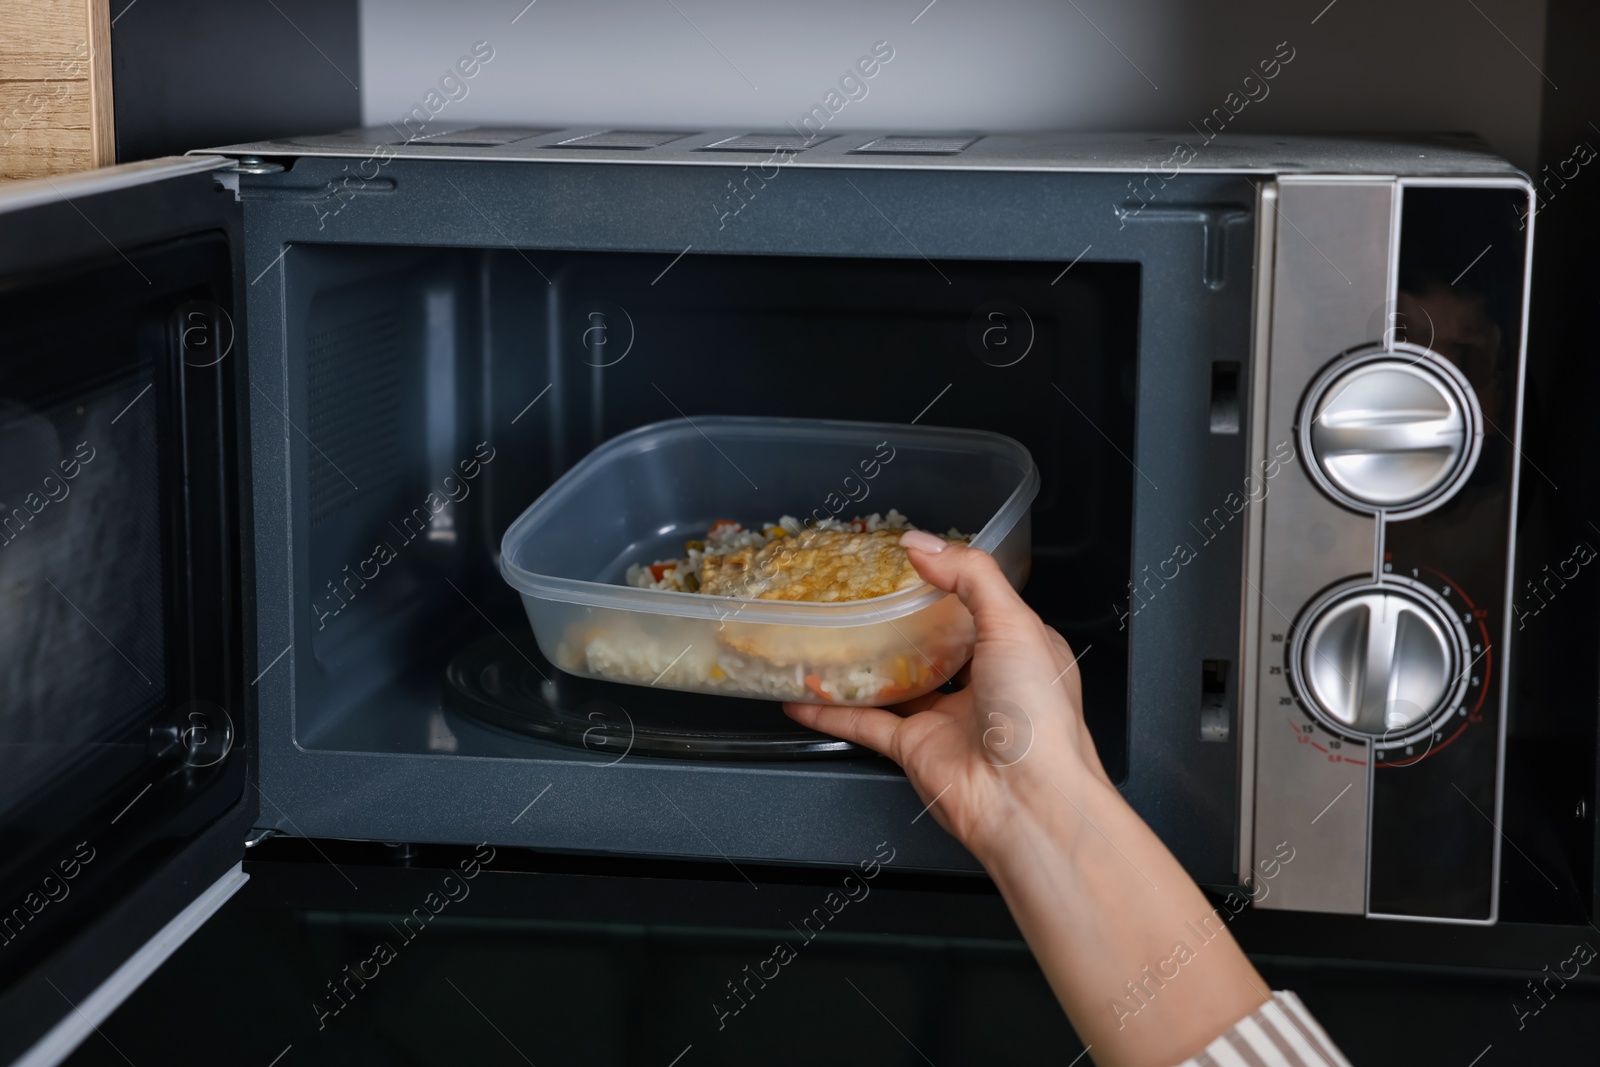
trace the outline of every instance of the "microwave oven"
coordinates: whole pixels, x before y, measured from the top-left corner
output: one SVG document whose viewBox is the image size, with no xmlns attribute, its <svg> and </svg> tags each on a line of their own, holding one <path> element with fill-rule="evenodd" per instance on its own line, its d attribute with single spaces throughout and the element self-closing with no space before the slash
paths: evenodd
<svg viewBox="0 0 1600 1067">
<path fill-rule="evenodd" d="M 541 658 L 496 561 L 502 532 L 553 480 L 606 439 L 656 421 L 720 413 L 995 429 L 1025 444 L 1040 471 L 1026 599 L 1079 651 L 1088 726 L 1118 787 L 1202 885 L 1248 888 L 1274 869 L 1258 907 L 1449 923 L 1493 923 L 1497 917 L 1514 529 L 1533 190 L 1512 166 L 1461 140 L 1002 134 L 953 136 L 457 127 L 418 138 L 390 128 L 255 143 L 10 187 L 0 198 L 0 293 L 10 344 L 0 367 L 0 572 L 7 783 L 0 791 L 8 1013 L 40 1055 L 108 1007 L 239 887 L 247 838 L 489 844 L 579 855 L 673 857 L 754 867 L 855 865 L 892 839 L 897 869 L 979 874 L 888 762 L 794 727 L 774 705 L 584 681 Z M 776 516 L 813 505 L 754 472 Z M 93 1002 L 16 977 L 55 973 Z"/>
</svg>

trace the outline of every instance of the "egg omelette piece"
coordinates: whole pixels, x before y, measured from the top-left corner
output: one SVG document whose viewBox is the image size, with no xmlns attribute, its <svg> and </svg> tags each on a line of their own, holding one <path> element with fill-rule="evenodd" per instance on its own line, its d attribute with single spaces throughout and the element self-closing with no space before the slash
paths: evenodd
<svg viewBox="0 0 1600 1067">
<path fill-rule="evenodd" d="M 763 546 L 748 546 L 724 555 L 705 555 L 700 574 L 701 593 L 755 599 L 813 602 L 838 602 L 860 600 L 889 594 L 917 585 L 921 580 L 899 542 L 902 530 L 880 530 L 867 532 L 806 529 L 795 535 L 776 537 Z"/>
</svg>

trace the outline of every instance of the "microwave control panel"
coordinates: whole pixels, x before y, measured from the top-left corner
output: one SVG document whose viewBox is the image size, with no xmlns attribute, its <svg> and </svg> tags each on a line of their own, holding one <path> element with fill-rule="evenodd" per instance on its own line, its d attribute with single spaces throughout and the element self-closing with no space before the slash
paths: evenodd
<svg viewBox="0 0 1600 1067">
<path fill-rule="evenodd" d="M 1247 539 L 1245 653 L 1254 750 L 1242 783 L 1248 820 L 1240 860 L 1258 906 L 1421 921 L 1491 923 L 1497 918 L 1505 679 L 1528 240 L 1526 186 L 1515 181 L 1443 182 L 1283 178 L 1265 193 L 1279 222 L 1260 250 L 1275 265 L 1260 301 L 1252 455 L 1293 453 L 1266 495 Z"/>
</svg>

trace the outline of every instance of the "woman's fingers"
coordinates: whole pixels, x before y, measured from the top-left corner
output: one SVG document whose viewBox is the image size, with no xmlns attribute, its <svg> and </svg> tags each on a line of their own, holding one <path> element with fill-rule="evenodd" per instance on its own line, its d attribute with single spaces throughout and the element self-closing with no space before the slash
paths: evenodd
<svg viewBox="0 0 1600 1067">
<path fill-rule="evenodd" d="M 1060 684 L 1075 704 L 1073 715 L 1080 754 L 1091 771 L 1108 784 L 1109 780 L 1099 759 L 1097 749 L 1081 710 L 1081 692 L 1082 676 L 1078 666 L 1078 657 L 1063 636 L 1052 627 L 1045 626 L 1045 630 L 1056 653 L 1065 668 L 1052 685 Z"/>
<path fill-rule="evenodd" d="M 893 712 L 884 709 L 785 702 L 782 709 L 790 718 L 811 729 L 862 745 L 892 759 L 895 734 L 903 719 Z"/>
<path fill-rule="evenodd" d="M 1044 626 L 1045 632 L 1058 661 L 1064 667 L 1076 667 L 1078 656 L 1063 636 L 1051 626 Z"/>
<path fill-rule="evenodd" d="M 980 635 L 1002 631 L 1016 632 L 1035 616 L 1012 587 L 993 558 L 986 552 L 947 542 L 923 531 L 909 531 L 900 538 L 912 564 L 923 578 L 936 587 L 955 594 L 973 614 Z"/>
</svg>

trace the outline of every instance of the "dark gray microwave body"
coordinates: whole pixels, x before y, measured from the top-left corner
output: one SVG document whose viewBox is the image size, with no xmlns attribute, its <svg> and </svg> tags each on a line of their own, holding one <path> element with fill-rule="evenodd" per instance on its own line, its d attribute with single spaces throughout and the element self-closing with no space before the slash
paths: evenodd
<svg viewBox="0 0 1600 1067">
<path fill-rule="evenodd" d="M 403 254 L 433 249 L 502 250 L 472 282 L 415 275 L 413 298 L 445 308 L 430 328 L 448 333 L 475 316 L 479 351 L 453 340 L 429 357 L 482 394 L 454 401 L 476 413 L 430 448 L 446 462 L 474 440 L 528 457 L 526 500 L 605 432 L 603 371 L 568 359 L 551 309 L 517 309 L 582 277 L 564 255 L 629 254 L 665 285 L 679 257 L 807 257 L 823 272 L 839 260 L 900 261 L 925 272 L 928 287 L 952 284 L 939 266 L 992 260 L 1048 263 L 1054 282 L 1115 264 L 1137 266 L 1137 309 L 1115 325 L 1136 348 L 1136 419 L 1130 446 L 1095 461 L 1131 485 L 1130 588 L 1112 605 L 1128 641 L 1124 660 L 1101 654 L 1126 675 L 1126 715 L 1113 714 L 1123 791 L 1201 882 L 1238 885 L 1272 844 L 1253 843 L 1256 724 L 1260 665 L 1246 642 L 1267 640 L 1254 613 L 1299 610 L 1244 595 L 1266 580 L 1245 564 L 1263 534 L 1229 505 L 1275 463 L 1265 434 L 1268 312 L 1274 268 L 1293 262 L 1299 300 L 1331 310 L 1287 343 L 1316 346 L 1285 363 L 1284 396 L 1295 397 L 1338 353 L 1385 337 L 1395 315 L 1388 215 L 1404 179 L 1514 187 L 1523 180 L 1504 162 L 1452 145 L 1238 138 L 1194 145 L 1158 138 L 986 136 L 953 155 L 907 156 L 860 153 L 875 137 L 840 136 L 793 154 L 707 151 L 725 135 L 698 134 L 646 149 L 581 147 L 584 131 L 554 131 L 488 146 L 442 137 L 409 144 L 383 130 L 227 148 L 247 162 L 236 176 L 246 233 L 258 644 L 262 825 L 309 836 L 416 841 L 479 841 L 577 851 L 725 858 L 747 863 L 849 863 L 889 839 L 906 868 L 976 870 L 975 862 L 933 823 L 901 777 L 883 763 L 720 764 L 613 758 L 499 733 L 442 713 L 436 688 L 407 674 L 417 631 L 363 623 L 326 642 L 318 634 L 339 574 L 315 557 L 319 538 L 339 534 L 328 509 L 345 488 L 314 454 L 318 405 L 359 426 L 381 369 L 318 359 L 336 332 L 379 327 L 327 310 L 341 300 L 357 308 Z M 1348 801 L 1350 840 L 1327 869 L 1301 857 L 1307 891 L 1282 880 L 1284 906 L 1365 910 L 1363 879 L 1330 903 L 1318 895 L 1362 850 L 1364 802 Z M 735 360 L 761 360 L 760 347 L 709 337 Z M 400 400 L 417 433 L 426 436 L 427 401 Z M 1366 538 L 1367 523 L 1356 519 L 1316 536 Z M 494 515 L 477 548 L 490 551 L 511 514 Z M 505 270 L 536 272 L 546 285 L 503 284 Z M 543 410 L 523 422 L 526 405 L 548 383 Z M 1310 590 L 1342 577 L 1309 573 Z M 1084 416 L 1058 404 L 1055 419 Z"/>
<path fill-rule="evenodd" d="M 1086 144 L 1016 137 L 986 137 L 958 156 L 910 158 L 844 154 L 856 138 L 830 140 L 778 166 L 672 144 L 649 152 L 382 145 L 355 136 L 332 154 L 331 139 L 229 148 L 227 153 L 294 163 L 283 173 L 238 176 L 247 239 L 260 667 L 285 657 L 259 680 L 261 759 L 265 825 L 303 835 L 410 841 L 489 841 L 535 847 L 779 863 L 850 863 L 888 839 L 906 868 L 976 870 L 976 863 L 931 820 L 902 778 L 882 762 L 734 765 L 612 758 L 508 736 L 441 715 L 437 691 L 403 682 L 407 642 L 343 631 L 344 646 L 319 652 L 318 606 L 328 607 L 327 569 L 309 566 L 319 533 L 315 451 L 284 417 L 316 439 L 306 384 L 315 380 L 316 302 L 387 267 L 380 257 L 331 259 L 340 246 L 511 248 L 562 287 L 559 252 L 643 254 L 668 287 L 675 256 L 811 257 L 822 272 L 836 259 L 898 260 L 925 274 L 929 289 L 944 288 L 939 265 L 981 260 L 1048 263 L 1040 282 L 1107 264 L 1137 265 L 1139 304 L 1117 327 L 1137 349 L 1137 437 L 1109 471 L 1132 486 L 1133 559 L 1152 562 L 1171 555 L 1171 532 L 1203 518 L 1242 480 L 1247 435 L 1213 432 L 1213 365 L 1243 368 L 1233 397 L 1248 397 L 1258 185 L 1241 148 L 1209 148 L 1231 172 L 1157 176 L 1173 146 L 1137 140 Z M 1242 542 L 1237 528 L 1195 560 L 1158 609 L 1133 617 L 1127 667 L 1103 651 L 1108 668 L 1128 671 L 1124 791 L 1202 881 L 1233 885 L 1238 871 L 1239 729 L 1225 725 L 1223 743 L 1202 738 L 1201 662 L 1238 662 Z M 551 470 L 576 460 L 544 418 L 578 423 L 600 399 L 573 380 L 591 369 L 559 358 L 542 336 L 528 348 L 543 365 L 513 381 L 502 375 L 484 400 L 482 438 L 506 453 L 548 435 Z M 502 303 L 534 299 L 529 290 L 496 292 L 491 281 L 486 315 L 504 322 Z M 353 663 L 362 661 L 381 698 L 353 691 Z M 908 421 L 942 384 L 931 380 L 897 416 Z M 528 416 L 512 422 L 548 381 L 555 387 Z M 1305 166 L 1351 166 L 1337 151 Z M 728 339 L 728 359 L 762 359 Z M 350 385 L 349 418 L 363 405 L 361 386 Z M 528 315 L 529 330 L 553 330 L 549 317 Z M 517 343 L 490 325 L 488 345 Z M 1223 700 L 1237 704 L 1237 665 Z M 1054 418 L 1080 418 L 1058 399 Z"/>
<path fill-rule="evenodd" d="M 86 500 L 116 503 L 127 491 L 167 510 L 90 575 L 126 655 L 40 565 L 19 574 L 48 545 L 16 511 L 0 516 L 10 575 L 53 606 L 31 622 L 76 652 L 7 663 L 25 693 L 92 692 L 68 717 L 41 697 L 30 724 L 68 729 L 115 719 L 117 744 L 68 746 L 97 780 L 64 825 L 53 812 L 0 829 L 28 841 L 3 873 L 21 898 L 41 870 L 70 869 L 79 825 L 102 854 L 64 904 L 6 929 L 12 959 L 65 986 L 29 981 L 0 997 L 9 1054 L 128 959 L 101 997 L 112 1004 L 240 886 L 246 834 L 497 845 L 760 865 L 855 865 L 888 843 L 904 869 L 977 874 L 978 864 L 930 819 L 897 770 L 876 758 L 699 762 L 564 745 L 502 730 L 452 710 L 443 666 L 481 634 L 520 623 L 518 602 L 494 569 L 500 532 L 547 484 L 607 436 L 680 414 L 818 415 L 982 425 L 1025 441 L 1042 470 L 1028 598 L 1073 641 L 1084 666 L 1088 725 L 1123 792 L 1200 882 L 1252 888 L 1258 907 L 1481 923 L 1497 918 L 1512 534 L 1531 217 L 1529 182 L 1504 162 L 1456 142 L 1007 134 L 935 139 L 856 133 L 799 143 L 722 131 L 678 135 L 477 128 L 412 139 L 388 129 L 254 144 L 10 187 L 0 199 L 0 289 L 13 325 L 6 389 L 64 427 L 103 415 L 120 440 L 46 519 L 98 530 Z M 621 363 L 581 342 L 594 308 L 633 331 Z M 128 580 L 128 560 L 164 576 L 161 615 L 99 579 Z M 696 698 L 616 686 L 616 704 L 695 711 Z M 34 1046 L 43 1063 L 88 1032 L 70 1016 Z"/>
</svg>

